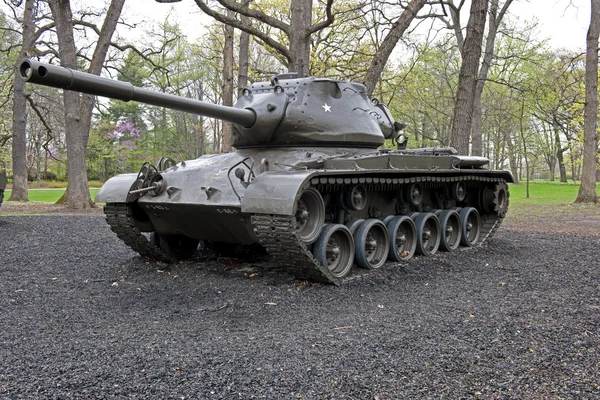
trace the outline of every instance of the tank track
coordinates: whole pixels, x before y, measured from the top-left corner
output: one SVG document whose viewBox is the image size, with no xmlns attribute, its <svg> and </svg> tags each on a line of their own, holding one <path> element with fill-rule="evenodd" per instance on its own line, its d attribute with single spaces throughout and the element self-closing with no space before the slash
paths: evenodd
<svg viewBox="0 0 600 400">
<path fill-rule="evenodd" d="M 136 225 L 134 220 L 131 215 L 131 210 L 126 203 L 110 203 L 104 206 L 104 212 L 108 223 L 112 231 L 116 233 L 117 237 L 123 241 L 128 246 L 141 255 L 154 260 L 170 263 L 177 261 L 175 259 L 164 252 L 144 235 Z"/>
<path fill-rule="evenodd" d="M 300 240 L 295 230 L 294 216 L 263 214 L 256 214 L 251 216 L 255 233 L 260 243 L 272 257 L 286 267 L 290 267 L 297 278 L 318 282 L 339 285 L 363 279 L 377 271 L 362 270 L 353 272 L 349 275 L 341 279 L 335 277 L 315 259 L 305 243 Z M 131 215 L 131 211 L 126 203 L 110 203 L 103 208 L 109 226 L 125 244 L 141 255 L 154 260 L 170 263 L 178 261 L 167 254 L 152 242 L 140 231 Z M 409 183 L 419 183 L 426 184 L 433 181 L 444 183 L 449 183 L 461 180 L 472 182 L 488 183 L 493 182 L 503 182 L 503 179 L 472 176 L 436 178 L 422 177 L 401 180 L 396 184 Z M 480 214 L 481 221 L 479 245 L 486 243 L 491 239 L 502 223 L 503 218 L 493 213 Z M 333 184 L 334 182 L 317 178 L 310 181 L 313 185 L 320 184 Z"/>
<path fill-rule="evenodd" d="M 304 243 L 299 240 L 294 230 L 294 216 L 264 214 L 252 216 L 252 222 L 254 226 L 254 230 L 260 242 L 274 259 L 280 261 L 286 266 L 293 268 L 297 278 L 340 285 L 363 279 L 378 270 L 370 271 L 366 270 L 354 271 L 342 279 L 335 277 L 315 259 Z M 481 245 L 489 241 L 500 226 L 503 218 L 492 213 L 480 214 L 481 221 L 480 236 L 477 245 Z M 437 182 L 448 183 L 464 180 L 470 182 L 488 183 L 493 182 L 505 182 L 502 179 L 472 176 L 461 176 L 463 177 L 422 177 L 405 179 L 411 183 L 418 183 L 425 184 L 432 182 L 432 178 Z M 313 185 L 320 182 L 335 183 L 329 180 L 321 182 L 318 178 L 311 181 Z M 397 182 L 401 184 L 406 182 Z"/>
</svg>

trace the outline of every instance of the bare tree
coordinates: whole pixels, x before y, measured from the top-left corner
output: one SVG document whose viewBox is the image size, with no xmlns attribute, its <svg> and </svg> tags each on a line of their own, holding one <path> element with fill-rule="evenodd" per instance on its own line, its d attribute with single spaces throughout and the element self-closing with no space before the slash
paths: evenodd
<svg viewBox="0 0 600 400">
<path fill-rule="evenodd" d="M 248 78 L 249 53 L 250 41 L 250 34 L 245 31 L 241 31 L 238 58 L 238 97 L 241 96 L 242 90 L 247 86 Z M 243 25 L 249 25 L 249 17 L 242 15 L 240 20 Z M 249 0 L 244 1 L 244 8 L 247 9 L 249 5 Z"/>
<path fill-rule="evenodd" d="M 67 168 L 69 180 L 67 190 L 59 202 L 66 203 L 69 207 L 80 209 L 92 207 L 93 203 L 90 197 L 85 162 L 85 150 L 87 145 L 91 123 L 94 96 L 64 90 L 63 96 L 65 108 L 65 124 L 67 147 Z M 73 18 L 71 9 L 70 0 L 48 0 L 55 21 L 61 65 L 70 68 L 76 68 L 76 50 L 73 32 Z M 95 49 L 89 65 L 88 72 L 96 75 L 100 74 L 110 43 L 124 4 L 125 0 L 112 0 L 105 16 L 102 28 L 100 30 Z"/>
<path fill-rule="evenodd" d="M 288 39 L 289 46 L 275 39 L 275 35 L 264 32 L 253 24 L 244 23 L 235 17 L 219 11 L 214 7 L 209 6 L 205 0 L 194 0 L 203 12 L 220 22 L 233 26 L 252 35 L 269 47 L 275 50 L 281 57 L 282 63 L 289 68 L 293 68 L 299 59 L 306 61 L 310 59 L 310 35 L 331 25 L 334 21 L 334 15 L 332 11 L 333 0 L 327 0 L 325 12 L 326 18 L 316 23 L 312 24 L 312 0 L 292 0 L 290 7 L 291 14 L 289 23 L 268 15 L 259 9 L 247 7 L 245 2 L 237 2 L 233 0 L 218 0 L 219 5 L 240 15 L 248 17 L 254 21 L 259 22 L 283 32 Z"/>
<path fill-rule="evenodd" d="M 462 154 L 469 154 L 469 140 L 471 128 L 473 104 L 474 104 L 477 81 L 477 76 L 481 54 L 488 4 L 488 0 L 473 0 L 471 5 L 469 20 L 467 26 L 467 30 L 462 53 L 462 64 L 460 69 L 457 96 L 452 127 L 452 145 Z"/>
<path fill-rule="evenodd" d="M 25 90 L 26 86 L 19 73 L 15 70 L 13 88 L 14 93 L 13 100 L 13 129 L 12 152 L 13 176 L 13 188 L 9 201 L 28 201 L 27 165 L 26 160 L 27 145 L 26 138 L 27 110 L 27 103 Z M 22 44 L 20 54 L 20 59 L 30 55 L 33 48 L 35 32 L 34 17 L 34 0 L 26 0 L 24 8 L 22 30 Z"/>
<path fill-rule="evenodd" d="M 576 201 L 579 203 L 596 203 L 600 200 L 596 194 L 596 181 L 597 141 L 598 87 L 598 45 L 600 33 L 600 0 L 591 0 L 591 15 L 589 28 L 587 33 L 586 48 L 585 102 L 584 111 L 584 142 L 583 165 L 581 183 Z"/>
<path fill-rule="evenodd" d="M 373 58 L 365 76 L 364 82 L 369 92 L 373 91 L 377 82 L 379 79 L 391 54 L 400 39 L 404 34 L 406 30 L 419 12 L 427 2 L 426 0 L 412 0 L 393 24 Z"/>
<path fill-rule="evenodd" d="M 223 83 L 222 87 L 223 91 L 223 105 L 228 106 L 233 106 L 233 91 L 234 87 L 233 78 L 233 70 L 234 58 L 233 54 L 234 40 L 234 30 L 233 26 L 223 24 L 224 38 L 223 61 Z M 232 152 L 232 147 L 231 139 L 232 133 L 232 123 L 223 121 L 222 148 L 222 152 Z M 233 16 L 233 12 L 229 10 L 227 14 L 232 17 Z"/>
<path fill-rule="evenodd" d="M 472 126 L 471 124 L 472 136 L 472 154 L 476 156 L 481 156 L 483 152 L 482 133 L 482 108 L 481 99 L 483 90 L 494 55 L 494 50 L 495 42 L 499 26 L 508 8 L 511 4 L 513 0 L 506 0 L 499 11 L 499 0 L 491 0 L 489 13 L 488 28 L 483 58 L 479 72 L 476 87 L 473 107 Z"/>
</svg>

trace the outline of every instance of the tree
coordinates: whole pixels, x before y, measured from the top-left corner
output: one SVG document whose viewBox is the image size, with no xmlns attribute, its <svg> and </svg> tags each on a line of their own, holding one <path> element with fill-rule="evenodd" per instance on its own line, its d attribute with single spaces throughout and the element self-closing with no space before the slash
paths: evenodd
<svg viewBox="0 0 600 400">
<path fill-rule="evenodd" d="M 584 113 L 584 143 L 583 168 L 580 186 L 576 202 L 581 203 L 596 203 L 600 200 L 596 194 L 596 179 L 597 147 L 597 125 L 598 103 L 598 45 L 600 33 L 600 0 L 591 0 L 591 15 L 589 28 L 587 33 L 586 46 L 585 102 Z"/>
<path fill-rule="evenodd" d="M 12 152 L 13 174 L 13 190 L 8 201 L 28 201 L 27 169 L 26 156 L 26 137 L 27 101 L 25 95 L 25 83 L 21 78 L 19 72 L 15 70 L 13 88 L 13 131 Z M 29 56 L 33 47 L 34 32 L 35 28 L 34 23 L 34 0 L 26 0 L 24 8 L 22 30 L 22 43 L 19 59 Z"/>
<path fill-rule="evenodd" d="M 238 63 L 238 98 L 241 96 L 243 89 L 247 86 L 248 80 L 249 52 L 250 42 L 250 34 L 245 31 L 241 31 L 239 42 Z M 242 15 L 240 19 L 241 24 L 246 25 L 249 23 L 249 18 L 243 15 Z M 248 9 L 249 0 L 244 1 L 244 8 Z"/>
<path fill-rule="evenodd" d="M 499 0 L 491 0 L 488 28 L 484 53 L 477 80 L 473 109 L 472 123 L 471 127 L 472 135 L 472 155 L 478 156 L 482 156 L 482 110 L 481 97 L 484 87 L 494 55 L 494 50 L 497 33 L 501 22 L 508 8 L 511 4 L 513 0 L 507 0 L 499 11 Z"/>
<path fill-rule="evenodd" d="M 410 123 L 404 131 L 410 139 L 408 145 L 412 147 L 437 146 L 449 146 L 451 139 L 451 127 L 457 82 L 457 77 L 460 66 L 460 57 L 456 46 L 452 44 L 452 38 L 448 35 L 441 40 L 416 49 L 413 56 L 406 59 L 395 72 L 395 77 L 390 83 L 398 93 L 389 104 L 390 108 L 397 120 Z"/>
<path fill-rule="evenodd" d="M 247 32 L 257 38 L 267 46 L 275 50 L 280 57 L 282 64 L 290 69 L 297 65 L 298 60 L 304 60 L 305 64 L 310 58 L 310 35 L 327 27 L 333 23 L 335 18 L 332 12 L 333 0 L 327 0 L 325 8 L 326 18 L 314 24 L 312 22 L 312 0 L 292 0 L 290 6 L 290 13 L 289 22 L 279 19 L 268 14 L 255 7 L 246 7 L 244 3 L 231 0 L 218 0 L 219 5 L 238 14 L 251 18 L 255 24 L 243 23 L 235 17 L 219 11 L 214 7 L 209 6 L 205 0 L 194 0 L 199 8 L 205 13 L 218 21 Z M 287 44 L 281 40 L 277 40 L 276 36 L 258 28 L 256 23 L 260 23 L 282 32 L 287 40 Z"/>
<path fill-rule="evenodd" d="M 565 161 L 565 156 L 574 140 L 575 132 L 583 113 L 582 105 L 584 101 L 583 83 L 584 79 L 583 62 L 579 55 L 568 52 L 546 53 L 544 63 L 539 67 L 543 73 L 536 74 L 535 95 L 531 100 L 534 107 L 533 113 L 545 135 L 547 156 L 546 156 L 550 169 L 552 181 L 554 180 L 555 166 L 558 165 L 561 182 L 567 182 L 567 175 Z"/>
<path fill-rule="evenodd" d="M 404 34 L 413 20 L 426 3 L 426 0 L 412 0 L 393 24 L 381 44 L 377 52 L 373 57 L 370 65 L 366 73 L 364 81 L 365 85 L 371 94 L 375 88 L 375 85 L 380 77 L 391 54 L 400 39 Z"/>
<path fill-rule="evenodd" d="M 85 154 L 91 123 L 94 96 L 69 91 L 65 90 L 63 96 L 65 108 L 64 114 L 67 145 L 67 167 L 69 180 L 67 190 L 59 202 L 65 202 L 70 208 L 82 209 L 92 207 L 93 203 L 90 197 L 85 162 Z M 70 0 L 48 0 L 56 26 L 56 33 L 58 40 L 60 57 L 62 66 L 75 69 L 77 65 L 77 53 L 73 31 L 73 17 L 71 9 Z M 112 0 L 105 16 L 88 69 L 89 73 L 99 75 L 102 69 L 112 37 L 122 10 L 125 0 Z"/>
<path fill-rule="evenodd" d="M 460 154 L 469 154 L 469 140 L 471 128 L 473 107 L 477 82 L 477 73 L 478 73 L 488 5 L 488 0 L 472 0 L 469 20 L 467 26 L 467 31 L 462 51 L 462 64 L 460 69 L 457 96 L 452 127 L 452 145 L 457 149 Z"/>
<path fill-rule="evenodd" d="M 327 0 L 324 9 L 320 12 L 313 8 L 313 0 L 291 0 L 288 18 L 278 18 L 269 13 L 264 12 L 252 2 L 249 8 L 246 2 L 237 2 L 233 0 L 217 0 L 219 5 L 242 16 L 250 18 L 254 23 L 248 23 L 219 11 L 215 7 L 211 7 L 203 0 L 194 0 L 201 10 L 218 21 L 235 27 L 252 35 L 274 51 L 281 63 L 290 70 L 294 69 L 300 59 L 310 68 L 311 52 L 311 36 L 333 25 L 337 16 L 350 15 L 354 11 L 366 7 L 370 4 L 374 7 L 378 6 L 377 2 L 368 3 L 360 2 L 353 2 L 343 3 L 341 7 L 336 10 L 333 6 L 333 0 Z M 380 48 L 374 56 L 370 67 L 365 75 L 365 82 L 369 90 L 373 89 L 376 82 L 379 78 L 392 51 L 420 9 L 426 4 L 428 0 L 411 0 L 409 4 L 403 7 L 403 11 L 392 25 Z M 318 22 L 312 23 L 313 15 L 321 16 Z M 273 29 L 284 34 L 279 36 L 271 31 Z"/>
<path fill-rule="evenodd" d="M 490 0 L 489 10 L 488 27 L 483 55 L 477 78 L 477 81 L 473 104 L 471 132 L 472 130 L 472 155 L 482 156 L 482 111 L 481 98 L 484 86 L 486 82 L 490 67 L 494 58 L 494 48 L 499 27 L 507 11 L 513 0 L 506 0 L 500 8 L 500 0 Z M 449 7 L 450 21 L 445 18 L 441 18 L 448 28 L 454 31 L 458 47 L 462 53 L 465 42 L 460 19 L 462 8 L 466 2 L 462 1 L 457 5 L 454 4 L 453 0 L 446 0 L 442 4 Z"/>
<path fill-rule="evenodd" d="M 515 179 L 520 180 L 524 161 L 526 170 L 530 165 L 534 135 L 531 112 L 536 100 L 534 89 L 538 87 L 539 76 L 546 74 L 540 66 L 547 65 L 543 44 L 534 40 L 532 26 L 515 26 L 508 20 L 503 27 L 503 33 L 496 41 L 493 61 L 490 65 L 481 99 L 482 106 L 485 110 L 481 127 L 482 139 L 482 154 L 492 161 L 492 168 L 506 168 L 505 161 L 507 161 Z"/>
<path fill-rule="evenodd" d="M 223 25 L 224 40 L 223 63 L 223 106 L 233 106 L 233 88 L 234 90 L 233 74 L 234 54 L 233 56 L 234 38 L 234 27 L 229 25 Z M 231 141 L 232 131 L 232 123 L 223 121 L 223 144 L 222 148 L 223 152 L 228 152 L 232 151 L 232 145 Z M 227 14 L 232 17 L 233 16 L 233 12 L 229 10 Z"/>
</svg>

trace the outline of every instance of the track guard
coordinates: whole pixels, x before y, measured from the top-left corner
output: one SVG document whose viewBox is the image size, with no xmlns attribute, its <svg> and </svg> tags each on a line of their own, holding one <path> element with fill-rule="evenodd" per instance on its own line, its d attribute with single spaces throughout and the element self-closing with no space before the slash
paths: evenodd
<svg viewBox="0 0 600 400">
<path fill-rule="evenodd" d="M 137 174 L 132 173 L 128 174 L 123 174 L 115 176 L 107 181 L 98 192 L 95 198 L 95 202 L 112 203 L 127 203 L 135 201 L 139 196 L 130 194 L 129 192 L 136 181 Z"/>
<path fill-rule="evenodd" d="M 241 203 L 243 213 L 262 214 L 293 215 L 295 211 L 296 199 L 304 187 L 309 185 L 309 178 L 315 173 L 306 171 L 274 171 L 264 173 L 257 176 L 247 188 L 243 196 Z"/>
</svg>

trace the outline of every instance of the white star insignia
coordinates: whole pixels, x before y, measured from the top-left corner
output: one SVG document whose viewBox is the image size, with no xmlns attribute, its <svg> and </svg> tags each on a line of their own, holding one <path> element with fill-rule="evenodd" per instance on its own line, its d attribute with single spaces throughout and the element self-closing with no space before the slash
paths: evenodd
<svg viewBox="0 0 600 400">
<path fill-rule="evenodd" d="M 324 106 L 321 106 L 324 108 L 325 112 L 331 112 L 331 106 L 327 105 L 327 104 L 326 102 Z"/>
</svg>

